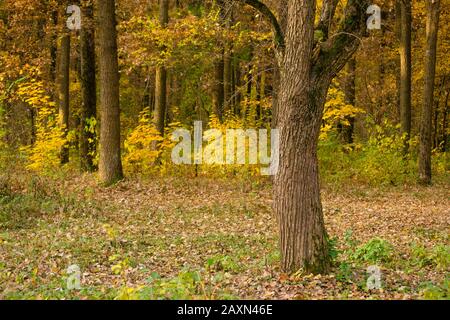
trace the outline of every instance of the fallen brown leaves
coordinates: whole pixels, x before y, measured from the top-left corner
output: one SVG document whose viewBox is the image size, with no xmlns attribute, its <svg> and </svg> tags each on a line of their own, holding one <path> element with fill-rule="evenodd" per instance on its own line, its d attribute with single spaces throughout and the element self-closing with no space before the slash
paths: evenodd
<svg viewBox="0 0 450 320">
<path fill-rule="evenodd" d="M 135 180 L 122 182 L 111 188 L 100 188 L 91 175 L 68 179 L 59 186 L 72 201 L 67 207 L 54 210 L 53 214 L 40 217 L 32 228 L 0 231 L 0 298 L 9 297 L 16 292 L 38 292 L 32 298 L 42 297 L 41 289 L 62 290 L 65 270 L 70 264 L 79 264 L 83 273 L 83 286 L 94 287 L 100 292 L 98 298 L 104 298 L 108 288 L 116 288 L 122 285 L 137 286 L 143 284 L 152 271 L 167 277 L 174 277 L 185 267 L 203 271 L 208 258 L 216 256 L 229 256 L 238 267 L 228 272 L 220 285 L 235 296 L 246 299 L 260 298 L 265 299 L 420 299 L 420 283 L 427 281 L 438 283 L 443 282 L 446 272 L 425 268 L 417 272 L 399 267 L 383 268 L 384 285 L 382 290 L 369 292 L 356 283 L 337 281 L 335 274 L 323 276 L 302 275 L 290 276 L 279 272 L 277 257 L 277 232 L 276 221 L 271 212 L 271 188 L 267 182 L 210 180 L 205 178 Z M 330 236 L 342 238 L 346 231 L 352 230 L 355 239 L 363 243 L 374 237 L 384 238 L 394 245 L 397 259 L 409 260 L 409 247 L 413 241 L 431 248 L 437 243 L 449 244 L 450 208 L 449 193 L 444 185 L 428 188 L 417 187 L 393 188 L 384 190 L 353 187 L 338 192 L 325 189 L 323 195 L 325 218 Z M 110 257 L 114 255 L 129 259 L 129 267 L 121 277 L 112 273 Z M 90 298 L 82 295 L 77 298 Z"/>
</svg>

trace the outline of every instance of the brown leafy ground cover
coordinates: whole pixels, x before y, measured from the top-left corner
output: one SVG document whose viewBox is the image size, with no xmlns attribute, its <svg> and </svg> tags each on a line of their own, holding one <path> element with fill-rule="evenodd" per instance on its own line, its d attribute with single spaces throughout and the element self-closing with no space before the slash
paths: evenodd
<svg viewBox="0 0 450 320">
<path fill-rule="evenodd" d="M 160 178 L 148 180 L 127 180 L 109 188 L 99 187 L 91 175 L 50 182 L 37 177 L 25 187 L 8 190 L 0 203 L 0 211 L 3 216 L 0 225 L 0 299 L 88 299 L 135 298 L 174 299 L 181 298 L 204 299 L 216 298 L 269 299 L 399 299 L 448 298 L 450 207 L 448 185 L 440 184 L 427 188 L 416 186 L 410 187 L 371 188 L 363 186 L 349 186 L 336 189 L 328 187 L 323 190 L 324 211 L 335 264 L 332 274 L 319 276 L 307 275 L 300 271 L 294 275 L 282 274 L 279 269 L 276 219 L 271 212 L 272 196 L 269 182 L 256 180 L 227 180 L 200 178 Z M 73 264 L 79 265 L 82 273 L 82 290 L 69 292 L 66 287 L 67 267 Z M 366 268 L 375 263 L 382 270 L 382 290 L 368 290 Z"/>
</svg>

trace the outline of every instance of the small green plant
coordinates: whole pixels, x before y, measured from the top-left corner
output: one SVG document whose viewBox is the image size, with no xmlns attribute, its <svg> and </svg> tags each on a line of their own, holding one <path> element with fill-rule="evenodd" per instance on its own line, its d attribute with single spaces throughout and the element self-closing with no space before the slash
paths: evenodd
<svg viewBox="0 0 450 320">
<path fill-rule="evenodd" d="M 217 271 L 232 272 L 236 272 L 240 270 L 240 267 L 238 263 L 232 257 L 225 255 L 226 256 L 218 255 L 207 259 L 206 264 L 206 269 L 210 271 Z"/>
<path fill-rule="evenodd" d="M 336 273 L 336 279 L 341 282 L 346 283 L 351 283 L 352 281 L 352 277 L 353 273 L 352 268 L 350 264 L 346 262 L 342 262 L 339 266 L 339 267 Z"/>
<path fill-rule="evenodd" d="M 199 272 L 186 270 L 181 272 L 175 277 L 171 279 L 164 279 L 157 273 L 152 273 L 147 281 L 150 285 L 133 290 L 129 290 L 133 298 L 134 299 L 167 300 L 189 300 L 193 299 L 200 294 L 201 288 L 201 277 Z"/>
<path fill-rule="evenodd" d="M 427 250 L 423 245 L 413 244 L 411 248 L 412 261 L 413 265 L 416 265 L 422 268 L 430 265 L 434 265 L 438 270 L 448 270 L 450 267 L 450 246 L 440 244 L 435 247 L 431 250 Z"/>
<path fill-rule="evenodd" d="M 354 238 L 353 232 L 350 228 L 349 230 L 346 230 L 344 234 L 344 243 L 346 247 L 350 248 L 354 248 L 358 245 L 358 241 Z"/>
<path fill-rule="evenodd" d="M 373 238 L 366 243 L 358 247 L 355 251 L 351 257 L 354 261 L 362 263 L 385 263 L 391 261 L 392 257 L 393 249 L 392 245 L 388 241 L 378 238 Z"/>
<path fill-rule="evenodd" d="M 441 285 L 437 285 L 432 283 L 426 283 L 422 291 L 422 295 L 424 299 L 429 300 L 449 300 L 450 298 L 450 277 L 447 277 Z"/>
<path fill-rule="evenodd" d="M 340 252 L 337 247 L 338 247 L 338 239 L 339 238 L 335 237 L 328 240 L 329 250 L 329 254 L 330 258 L 333 263 L 336 263 L 338 257 L 340 253 Z"/>
<path fill-rule="evenodd" d="M 273 266 L 279 264 L 281 260 L 281 254 L 279 250 L 277 249 L 278 250 L 274 250 L 265 255 L 264 259 L 262 264 L 265 266 Z"/>
<path fill-rule="evenodd" d="M 433 249 L 431 253 L 431 257 L 432 262 L 436 265 L 437 269 L 442 270 L 448 270 L 450 267 L 450 246 L 440 244 Z"/>
<path fill-rule="evenodd" d="M 414 243 L 411 247 L 412 264 L 421 268 L 422 268 L 428 265 L 432 264 L 432 260 L 430 259 L 429 254 L 424 246 Z"/>
</svg>

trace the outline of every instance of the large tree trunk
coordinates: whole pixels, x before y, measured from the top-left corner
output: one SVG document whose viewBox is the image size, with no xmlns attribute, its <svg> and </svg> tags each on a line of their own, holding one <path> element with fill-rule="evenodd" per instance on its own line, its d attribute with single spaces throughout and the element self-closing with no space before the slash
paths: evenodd
<svg viewBox="0 0 450 320">
<path fill-rule="evenodd" d="M 426 40 L 425 69 L 425 75 L 424 98 L 421 122 L 420 139 L 419 166 L 419 182 L 426 185 L 430 185 L 432 180 L 431 159 L 431 149 L 432 143 L 431 139 L 432 131 L 432 116 L 433 108 L 436 66 L 437 39 L 439 23 L 440 7 L 440 0 L 427 0 L 427 17 Z"/>
<path fill-rule="evenodd" d="M 405 155 L 408 153 L 409 145 L 409 141 L 411 133 L 411 85 L 412 67 L 411 44 L 412 13 L 411 0 L 397 0 L 400 2 L 401 12 L 400 59 L 400 96 L 401 128 L 402 132 L 406 137 L 404 151 Z"/>
<path fill-rule="evenodd" d="M 155 103 L 154 122 L 157 129 L 161 136 L 165 135 L 164 134 L 165 122 L 167 103 L 167 71 L 164 65 L 159 65 L 156 70 L 155 95 Z M 162 27 L 166 27 L 168 23 L 169 18 L 168 14 L 169 6 L 169 0 L 160 0 L 159 11 L 159 21 Z"/>
<path fill-rule="evenodd" d="M 339 0 L 323 0 L 321 16 L 316 31 L 322 34 L 323 41 L 314 41 L 315 27 L 314 28 L 316 1 L 294 0 L 288 2 L 286 35 L 273 14 L 262 2 L 255 0 L 239 0 L 260 11 L 271 23 L 274 30 L 280 66 L 280 84 L 278 122 L 280 131 L 279 154 L 279 165 L 274 184 L 274 208 L 279 222 L 282 269 L 286 272 L 295 272 L 301 270 L 305 272 L 320 273 L 328 271 L 330 267 L 329 246 L 324 224 L 320 195 L 317 148 L 324 106 L 330 83 L 356 51 L 359 45 L 358 39 L 366 32 L 366 10 L 369 5 L 369 0 L 348 0 L 345 9 L 346 15 L 342 20 L 338 31 L 331 37 L 327 36 Z"/>
<path fill-rule="evenodd" d="M 282 269 L 288 272 L 295 272 L 302 268 L 305 272 L 319 273 L 328 271 L 330 265 L 328 255 L 328 243 L 323 218 L 320 194 L 317 149 L 318 138 L 320 130 L 324 102 L 329 83 L 318 83 L 320 88 L 314 87 L 311 66 L 311 60 L 314 44 L 314 29 L 315 1 L 290 1 L 288 7 L 288 14 L 289 20 L 287 25 L 285 54 L 282 67 L 280 83 L 278 123 L 280 127 L 280 161 L 279 170 L 275 180 L 275 210 L 279 220 Z"/>
<path fill-rule="evenodd" d="M 323 43 L 319 43 L 314 40 L 315 1 L 294 0 L 288 2 L 287 25 L 285 39 L 285 48 L 280 60 L 281 64 L 278 122 L 280 130 L 280 150 L 279 168 L 274 185 L 275 197 L 274 201 L 275 211 L 279 221 L 282 269 L 287 272 L 303 271 L 309 273 L 323 273 L 330 269 L 329 245 L 324 223 L 320 193 L 317 151 L 318 140 L 327 93 L 332 80 L 357 50 L 359 43 L 354 35 L 362 36 L 366 29 L 366 18 L 365 11 L 369 4 L 367 0 L 349 0 L 345 8 L 346 18 L 342 20 L 340 30 L 332 37 L 328 37 L 328 33 L 338 0 L 323 1 L 321 20 L 317 26 L 323 35 Z"/>
<path fill-rule="evenodd" d="M 115 10 L 115 0 L 103 0 L 98 2 L 98 28 L 100 83 L 101 121 L 100 144 L 100 156 L 99 171 L 101 181 L 106 185 L 114 183 L 123 178 L 121 155 L 120 130 L 119 72 L 118 67 L 117 38 Z"/>
<path fill-rule="evenodd" d="M 93 5 L 88 2 L 82 10 L 82 25 L 80 37 L 81 61 L 81 81 L 82 101 L 81 124 L 80 149 L 80 163 L 82 171 L 93 172 L 95 168 L 93 159 L 96 151 L 96 137 L 94 128 L 92 128 L 93 122 L 96 118 L 96 80 L 95 49 L 94 28 Z"/>
<path fill-rule="evenodd" d="M 63 138 L 65 139 L 67 136 L 69 128 L 69 88 L 70 58 L 70 33 L 65 33 L 61 38 L 60 48 L 59 67 L 58 83 L 59 119 L 60 125 L 63 131 Z M 67 143 L 65 143 L 61 150 L 60 156 L 61 164 L 65 164 L 69 162 L 69 147 Z"/>
</svg>

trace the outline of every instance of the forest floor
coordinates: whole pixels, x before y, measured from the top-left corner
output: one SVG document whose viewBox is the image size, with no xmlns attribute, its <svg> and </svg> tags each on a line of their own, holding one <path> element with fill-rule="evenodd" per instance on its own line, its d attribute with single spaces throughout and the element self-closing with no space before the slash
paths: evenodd
<svg viewBox="0 0 450 320">
<path fill-rule="evenodd" d="M 291 276 L 279 272 L 276 219 L 271 212 L 272 198 L 269 183 L 255 180 L 222 180 L 202 178 L 160 178 L 147 181 L 127 180 L 109 188 L 100 188 L 91 176 L 87 175 L 55 183 L 36 177 L 22 189 L 13 187 L 0 192 L 0 250 L 0 299 L 88 299 L 137 298 L 139 292 L 153 298 L 182 298 L 205 299 L 213 298 L 274 299 L 396 299 L 449 298 L 450 199 L 447 185 L 438 185 L 428 188 L 415 186 L 405 187 L 371 188 L 364 186 L 348 186 L 344 188 L 323 188 L 323 201 L 327 229 L 336 247 L 335 267 L 330 275 L 315 276 L 298 273 Z M 375 260 L 382 271 L 382 289 L 368 290 L 366 269 Z M 66 286 L 67 266 L 77 264 L 82 272 L 80 291 L 68 291 Z"/>
</svg>

